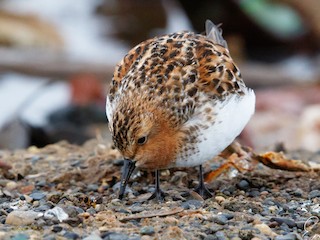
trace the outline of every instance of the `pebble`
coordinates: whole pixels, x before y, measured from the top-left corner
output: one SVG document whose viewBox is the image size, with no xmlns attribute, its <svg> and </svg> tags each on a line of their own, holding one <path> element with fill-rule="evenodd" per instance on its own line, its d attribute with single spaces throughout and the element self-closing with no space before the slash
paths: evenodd
<svg viewBox="0 0 320 240">
<path fill-rule="evenodd" d="M 229 220 L 234 218 L 234 214 L 230 213 L 222 213 L 221 215 L 225 216 L 228 220 Z"/>
<path fill-rule="evenodd" d="M 309 198 L 312 199 L 318 197 L 320 197 L 320 190 L 312 190 L 309 194 Z"/>
<path fill-rule="evenodd" d="M 77 217 L 78 215 L 78 214 L 86 212 L 81 208 L 76 206 L 63 206 L 63 210 L 70 216 L 68 217 Z"/>
<path fill-rule="evenodd" d="M 151 237 L 147 235 L 143 235 L 141 238 L 141 240 L 154 240 L 154 238 L 151 238 Z"/>
<path fill-rule="evenodd" d="M 263 223 L 259 224 L 255 224 L 254 227 L 255 228 L 257 229 L 262 233 L 266 235 L 271 237 L 275 237 L 277 234 L 271 230 L 271 228 L 267 225 Z"/>
<path fill-rule="evenodd" d="M 240 181 L 237 185 L 238 188 L 242 190 L 246 190 L 249 189 L 250 185 L 248 181 L 243 179 L 243 180 Z"/>
<path fill-rule="evenodd" d="M 49 235 L 45 235 L 43 236 L 43 240 L 56 240 L 57 239 L 55 235 L 56 234 L 53 234 Z"/>
<path fill-rule="evenodd" d="M 193 200 L 193 199 L 182 203 L 181 206 L 185 209 L 197 209 L 201 207 L 203 203 L 204 202 L 197 200 Z"/>
<path fill-rule="evenodd" d="M 270 221 L 276 221 L 280 225 L 284 223 L 289 227 L 292 228 L 296 226 L 296 222 L 291 219 L 287 218 L 276 217 L 272 218 L 271 217 Z"/>
<path fill-rule="evenodd" d="M 0 232 L 0 239 L 5 239 L 6 234 L 8 233 L 1 231 Z"/>
<path fill-rule="evenodd" d="M 290 234 L 276 236 L 274 239 L 277 240 L 294 240 L 299 239 L 296 234 L 292 233 L 288 233 Z"/>
<path fill-rule="evenodd" d="M 270 212 L 271 213 L 273 214 L 277 212 L 278 211 L 278 207 L 276 206 L 270 206 L 268 209 Z"/>
<path fill-rule="evenodd" d="M 244 228 L 240 229 L 239 233 L 239 237 L 243 240 L 251 240 L 254 236 L 255 231 L 253 229 L 249 228 Z"/>
<path fill-rule="evenodd" d="M 50 203 L 46 204 L 43 204 L 36 208 L 35 211 L 42 212 L 44 212 L 52 208 L 53 208 L 52 204 L 48 204 Z M 38 201 L 37 201 L 38 203 L 40 202 Z"/>
<path fill-rule="evenodd" d="M 154 227 L 152 226 L 143 226 L 140 230 L 140 234 L 145 235 L 151 235 L 155 233 Z"/>
<path fill-rule="evenodd" d="M 134 205 L 130 207 L 129 210 L 133 213 L 137 213 L 141 212 L 145 210 L 145 208 L 141 206 Z"/>
<path fill-rule="evenodd" d="M 96 214 L 98 212 L 94 209 L 96 208 L 91 207 L 90 208 L 86 210 L 86 212 L 92 215 Z"/>
<path fill-rule="evenodd" d="M 174 218 L 176 217 L 169 216 L 165 218 L 164 219 L 164 223 L 165 223 L 172 226 L 175 225 L 177 225 L 179 223 L 178 219 Z"/>
<path fill-rule="evenodd" d="M 35 207 L 39 207 L 40 206 L 40 202 L 36 200 L 37 201 L 35 201 L 31 204 Z"/>
<path fill-rule="evenodd" d="M 26 195 L 21 195 L 20 198 L 20 200 L 25 201 L 29 203 L 33 202 L 32 201 L 32 198 L 30 196 Z"/>
<path fill-rule="evenodd" d="M 311 214 L 315 215 L 316 216 L 320 217 L 320 205 L 319 204 L 315 204 L 315 205 L 310 206 Z"/>
<path fill-rule="evenodd" d="M 249 191 L 247 195 L 250 197 L 258 197 L 260 195 L 260 191 L 256 190 L 253 190 Z"/>
<path fill-rule="evenodd" d="M 124 234 L 124 233 L 108 232 L 106 233 L 105 233 L 101 236 L 103 240 L 125 240 L 129 239 L 128 235 Z"/>
<path fill-rule="evenodd" d="M 102 240 L 102 238 L 98 235 L 94 233 L 91 234 L 81 240 Z"/>
<path fill-rule="evenodd" d="M 80 239 L 79 235 L 77 233 L 71 232 L 66 232 L 63 236 L 68 239 L 77 240 L 75 239 Z"/>
<path fill-rule="evenodd" d="M 215 235 L 211 234 L 207 235 L 203 240 L 216 240 L 217 238 Z"/>
<path fill-rule="evenodd" d="M 97 184 L 88 184 L 87 189 L 89 191 L 97 191 L 99 187 Z"/>
<path fill-rule="evenodd" d="M 12 240 L 28 240 L 29 238 L 30 237 L 26 234 L 22 233 L 19 233 L 15 235 L 10 238 Z"/>
<path fill-rule="evenodd" d="M 219 204 L 223 203 L 226 199 L 222 196 L 216 196 L 215 199 Z"/>
<path fill-rule="evenodd" d="M 36 219 L 44 215 L 41 213 L 29 210 L 30 211 L 24 211 L 16 210 L 11 212 L 10 212 L 6 218 L 6 224 L 18 226 L 25 225 L 29 225 L 36 222 Z"/>
<path fill-rule="evenodd" d="M 46 195 L 42 192 L 34 192 L 30 194 L 30 197 L 35 201 L 41 200 L 41 199 L 45 198 Z"/>
<path fill-rule="evenodd" d="M 216 240 L 227 240 L 228 238 L 227 239 L 224 233 L 225 232 L 220 231 L 215 233 Z"/>
<path fill-rule="evenodd" d="M 214 216 L 213 221 L 218 224 L 223 225 L 227 224 L 228 220 L 228 219 L 225 215 L 221 214 L 216 214 L 218 215 Z"/>
<path fill-rule="evenodd" d="M 296 188 L 298 189 L 295 189 L 292 193 L 293 196 L 298 197 L 302 197 L 303 192 L 300 188 Z"/>
<path fill-rule="evenodd" d="M 63 228 L 62 227 L 58 225 L 54 225 L 52 229 L 53 232 L 58 233 L 56 232 L 61 232 Z"/>
<path fill-rule="evenodd" d="M 51 219 L 55 217 L 61 222 L 69 218 L 69 215 L 61 208 L 57 206 L 53 208 L 48 210 L 44 213 L 44 218 L 49 219 Z"/>
<path fill-rule="evenodd" d="M 35 183 L 37 184 L 34 184 L 38 187 L 45 187 L 47 184 L 46 180 L 41 180 Z"/>
<path fill-rule="evenodd" d="M 8 190 L 12 190 L 16 189 L 18 184 L 17 183 L 13 181 L 10 181 L 6 183 L 6 189 Z"/>
</svg>

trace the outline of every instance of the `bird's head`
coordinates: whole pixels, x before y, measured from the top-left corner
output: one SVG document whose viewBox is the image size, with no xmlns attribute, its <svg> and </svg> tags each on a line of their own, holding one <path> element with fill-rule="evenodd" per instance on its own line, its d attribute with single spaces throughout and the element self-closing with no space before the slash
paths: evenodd
<svg viewBox="0 0 320 240">
<path fill-rule="evenodd" d="M 120 200 L 122 198 L 128 181 L 135 167 L 138 167 L 142 169 L 151 169 L 153 170 L 166 168 L 175 160 L 178 146 L 178 133 L 176 129 L 171 126 L 169 119 L 161 109 L 153 108 L 149 108 L 143 104 L 140 105 L 127 103 L 116 111 L 115 112 L 110 123 L 110 128 L 115 146 L 122 154 L 124 158 L 124 166 L 122 174 L 121 187 L 119 196 Z"/>
</svg>

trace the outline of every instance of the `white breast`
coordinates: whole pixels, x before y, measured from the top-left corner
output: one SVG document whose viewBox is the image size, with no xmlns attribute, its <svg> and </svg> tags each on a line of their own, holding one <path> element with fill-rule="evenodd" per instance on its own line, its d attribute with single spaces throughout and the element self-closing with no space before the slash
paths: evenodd
<svg viewBox="0 0 320 240">
<path fill-rule="evenodd" d="M 178 157 L 173 167 L 188 167 L 200 165 L 206 161 L 210 160 L 217 155 L 233 142 L 233 141 L 241 132 L 250 119 L 254 112 L 255 106 L 255 95 L 252 89 L 247 89 L 244 96 L 233 95 L 229 97 L 223 102 L 219 102 L 215 105 L 208 103 L 200 108 L 198 114 L 196 112 L 194 118 L 187 122 L 189 126 L 203 123 L 204 119 L 201 115 L 201 113 L 207 106 L 213 108 L 216 115 L 214 123 L 210 125 L 207 129 L 202 129 L 199 138 L 199 143 L 197 143 L 197 147 L 198 151 L 190 155 L 186 158 Z"/>
</svg>

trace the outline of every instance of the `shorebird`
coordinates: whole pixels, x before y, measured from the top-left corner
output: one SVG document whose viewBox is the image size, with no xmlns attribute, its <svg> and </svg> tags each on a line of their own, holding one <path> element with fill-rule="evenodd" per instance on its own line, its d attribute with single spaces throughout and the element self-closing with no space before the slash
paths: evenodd
<svg viewBox="0 0 320 240">
<path fill-rule="evenodd" d="M 222 35 L 222 30 L 207 19 L 206 24 L 206 35 L 197 34 L 192 32 L 179 32 L 152 38 L 141 43 L 128 52 L 115 69 L 109 92 L 106 101 L 106 112 L 114 144 L 124 157 L 124 165 L 120 184 L 119 199 L 123 198 L 126 186 L 134 169 L 137 168 L 155 171 L 155 191 L 149 199 L 156 198 L 161 201 L 165 194 L 160 190 L 159 170 L 175 167 L 190 167 L 199 166 L 199 186 L 194 190 L 205 198 L 212 197 L 211 193 L 204 185 L 202 164 L 216 156 L 230 144 L 241 132 L 253 114 L 255 106 L 255 95 L 252 89 L 247 88 L 243 81 L 239 69 L 231 58 L 227 44 Z"/>
</svg>

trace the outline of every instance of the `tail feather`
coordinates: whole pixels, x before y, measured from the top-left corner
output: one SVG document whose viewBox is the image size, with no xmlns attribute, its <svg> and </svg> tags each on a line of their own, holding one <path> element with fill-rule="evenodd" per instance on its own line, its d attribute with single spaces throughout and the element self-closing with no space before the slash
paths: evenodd
<svg viewBox="0 0 320 240">
<path fill-rule="evenodd" d="M 222 35 L 222 30 L 223 29 L 219 28 L 219 25 L 215 25 L 212 21 L 208 20 L 207 19 L 205 24 L 206 30 L 206 35 L 209 39 L 213 40 L 213 42 L 223 46 L 226 48 L 228 48 L 227 42 L 224 39 Z"/>
</svg>

